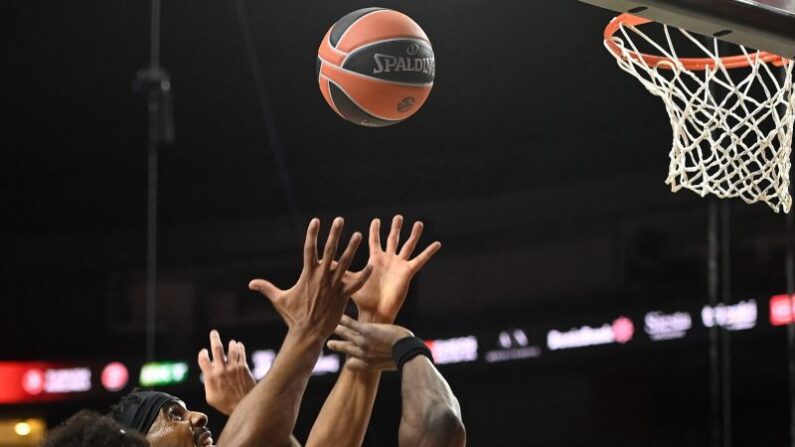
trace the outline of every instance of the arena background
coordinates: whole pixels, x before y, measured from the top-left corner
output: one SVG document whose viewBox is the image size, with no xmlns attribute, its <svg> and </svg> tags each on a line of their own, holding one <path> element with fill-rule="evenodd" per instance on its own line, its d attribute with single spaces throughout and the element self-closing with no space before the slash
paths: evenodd
<svg viewBox="0 0 795 447">
<path fill-rule="evenodd" d="M 454 363 L 439 365 L 461 402 L 471 446 L 708 445 L 711 431 L 709 341 L 703 310 L 707 302 L 707 221 L 709 201 L 689 192 L 671 193 L 665 183 L 672 130 L 662 104 L 617 67 L 602 46 L 601 33 L 612 13 L 571 0 L 384 1 L 377 5 L 401 10 L 420 23 L 432 40 L 438 63 L 434 90 L 422 110 L 407 122 L 384 129 L 365 129 L 344 122 L 327 107 L 314 80 L 317 45 L 331 23 L 348 12 L 372 4 L 359 1 L 307 2 L 170 0 L 163 4 L 162 65 L 172 73 L 176 144 L 161 151 L 157 361 L 185 361 L 190 369 L 183 384 L 163 387 L 209 413 L 211 429 L 219 433 L 224 418 L 205 406 L 195 358 L 212 328 L 244 342 L 250 351 L 277 349 L 285 328 L 268 302 L 245 288 L 250 277 L 267 277 L 284 286 L 298 273 L 302 229 L 310 217 L 345 216 L 349 229 L 366 230 L 370 217 L 386 219 L 397 213 L 426 222 L 424 241 L 441 240 L 444 248 L 416 278 L 399 321 L 426 339 L 447 340 Z M 92 365 L 92 389 L 51 402 L 5 403 L 0 414 L 10 421 L 39 417 L 53 425 L 83 406 L 105 411 L 122 393 L 104 391 L 97 378 L 101 365 L 118 360 L 129 368 L 128 390 L 137 384 L 145 350 L 146 98 L 131 91 L 136 71 L 148 65 L 148 2 L 0 0 L 0 101 L 3 120 L 0 142 L 0 257 L 2 261 L 0 358 L 4 361 L 32 361 Z M 745 303 L 738 310 L 752 327 L 730 332 L 731 430 L 734 445 L 784 446 L 790 436 L 786 332 L 769 321 L 769 299 L 785 291 L 786 221 L 765 206 L 730 201 L 730 304 Z M 634 331 L 627 342 L 553 351 L 548 345 L 548 332 L 611 324 L 622 317 L 632 320 Z M 400 407 L 399 383 L 393 373 L 383 380 L 365 446 L 395 446 Z M 643 320 L 653 312 L 690 314 L 693 325 L 681 338 L 653 342 Z M 332 372 L 311 379 L 295 432 L 303 440 L 336 377 Z M 248 19 L 262 83 L 253 78 L 239 13 Z M 515 349 L 538 357 L 489 363 L 488 351 Z M 26 445 L 11 435 L 1 445 Z M 285 170 L 281 170 L 274 154 L 283 154 Z M 477 341 L 476 358 L 470 356 L 472 337 Z"/>
</svg>

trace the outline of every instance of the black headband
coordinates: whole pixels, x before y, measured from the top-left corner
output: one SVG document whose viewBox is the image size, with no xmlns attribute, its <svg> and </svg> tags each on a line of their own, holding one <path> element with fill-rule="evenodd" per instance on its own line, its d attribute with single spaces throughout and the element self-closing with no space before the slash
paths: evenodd
<svg viewBox="0 0 795 447">
<path fill-rule="evenodd" d="M 141 400 L 135 399 L 136 400 L 128 399 L 120 403 L 121 409 L 118 422 L 145 435 L 146 435 L 154 422 L 161 408 L 165 405 L 171 402 L 178 402 L 179 399 L 167 393 L 155 391 L 140 391 L 135 394 Z"/>
</svg>

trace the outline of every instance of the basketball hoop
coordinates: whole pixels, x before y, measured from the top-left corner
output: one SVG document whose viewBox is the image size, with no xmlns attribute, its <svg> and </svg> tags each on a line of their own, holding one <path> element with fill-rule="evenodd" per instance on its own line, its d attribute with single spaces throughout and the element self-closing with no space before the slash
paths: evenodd
<svg viewBox="0 0 795 447">
<path fill-rule="evenodd" d="M 740 45 L 741 54 L 721 57 L 718 50 L 719 40 L 714 38 L 711 51 L 700 39 L 682 28 L 677 31 L 685 38 L 682 42 L 704 53 L 707 57 L 678 57 L 673 36 L 678 29 L 662 25 L 664 36 L 660 44 L 638 28 L 651 20 L 624 13 L 613 19 L 604 30 L 604 44 L 616 60 L 620 68 L 636 77 L 650 93 L 662 99 L 666 107 L 674 133 L 667 181 L 674 193 L 684 187 L 704 196 L 711 193 L 721 198 L 739 197 L 747 203 L 764 202 L 776 212 L 790 210 L 789 177 L 795 115 L 795 90 L 793 86 L 793 61 L 767 52 L 748 50 Z M 640 50 L 641 45 L 654 51 L 656 56 Z"/>
</svg>

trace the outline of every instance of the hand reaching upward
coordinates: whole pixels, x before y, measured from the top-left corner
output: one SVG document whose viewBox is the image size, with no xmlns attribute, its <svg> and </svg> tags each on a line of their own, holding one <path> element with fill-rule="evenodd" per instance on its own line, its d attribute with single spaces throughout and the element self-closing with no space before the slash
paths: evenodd
<svg viewBox="0 0 795 447">
<path fill-rule="evenodd" d="M 340 236 L 344 223 L 343 219 L 338 217 L 333 222 L 324 250 L 322 259 L 318 259 L 317 250 L 317 240 L 320 224 L 319 219 L 312 219 L 307 230 L 304 248 L 304 262 L 303 269 L 297 281 L 291 288 L 284 290 L 278 288 L 268 281 L 261 279 L 250 281 L 249 288 L 258 291 L 271 301 L 290 329 L 321 340 L 331 335 L 340 320 L 349 297 L 361 288 L 370 276 L 373 269 L 369 266 L 357 273 L 347 272 L 362 238 L 361 234 L 357 232 L 353 234 L 339 261 L 335 261 Z M 347 277 L 344 283 L 342 277 Z"/>
<path fill-rule="evenodd" d="M 423 222 L 416 221 L 408 238 L 398 252 L 400 234 L 404 218 L 397 214 L 393 219 L 385 248 L 383 248 L 380 238 L 380 219 L 374 219 L 370 225 L 369 242 L 370 259 L 367 265 L 373 269 L 369 280 L 351 296 L 358 307 L 361 320 L 390 323 L 394 321 L 405 300 L 411 279 L 442 246 L 439 242 L 432 243 L 414 258 L 410 257 L 417 246 L 423 230 Z M 358 278 L 353 274 L 349 274 L 345 281 L 352 283 Z"/>
<path fill-rule="evenodd" d="M 213 330 L 210 334 L 210 343 L 212 354 L 212 360 L 207 349 L 202 349 L 198 355 L 198 364 L 204 376 L 205 391 L 207 403 L 225 415 L 230 415 L 239 402 L 255 387 L 256 383 L 247 363 L 244 344 L 230 339 L 228 351 L 225 355 L 219 332 Z"/>
</svg>

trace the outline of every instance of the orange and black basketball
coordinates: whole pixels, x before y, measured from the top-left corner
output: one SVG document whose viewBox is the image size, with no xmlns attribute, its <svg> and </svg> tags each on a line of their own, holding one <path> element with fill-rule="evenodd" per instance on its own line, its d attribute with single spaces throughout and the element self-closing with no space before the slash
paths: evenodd
<svg viewBox="0 0 795 447">
<path fill-rule="evenodd" d="M 381 8 L 366 8 L 349 13 L 333 25 L 324 38 L 318 51 L 317 74 L 321 92 L 332 109 L 345 119 L 362 126 L 379 127 L 394 124 L 406 119 L 417 111 L 426 100 L 432 87 L 435 73 L 435 60 L 430 41 L 424 32 L 411 18 L 397 11 Z"/>
</svg>

